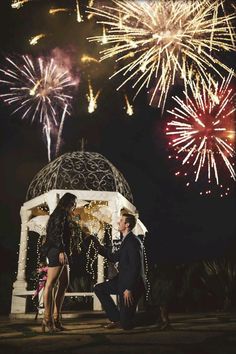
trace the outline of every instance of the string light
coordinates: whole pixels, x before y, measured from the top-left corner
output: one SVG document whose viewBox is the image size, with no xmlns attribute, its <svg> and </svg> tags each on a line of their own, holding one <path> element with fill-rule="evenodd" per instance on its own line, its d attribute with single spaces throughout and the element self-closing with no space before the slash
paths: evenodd
<svg viewBox="0 0 236 354">
<path fill-rule="evenodd" d="M 146 250 L 144 244 L 143 245 L 143 251 L 144 259 L 145 275 L 146 285 L 147 287 L 145 295 L 146 300 L 148 301 L 150 292 L 150 283 L 148 279 L 148 263 Z"/>
</svg>

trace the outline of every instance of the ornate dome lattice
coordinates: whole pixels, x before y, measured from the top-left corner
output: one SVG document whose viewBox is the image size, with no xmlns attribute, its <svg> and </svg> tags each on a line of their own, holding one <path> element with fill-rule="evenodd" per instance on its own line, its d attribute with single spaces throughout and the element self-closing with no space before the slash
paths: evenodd
<svg viewBox="0 0 236 354">
<path fill-rule="evenodd" d="M 127 199 L 131 202 L 133 202 L 132 194 L 129 186 L 123 175 L 116 169 L 112 163 L 99 153 L 78 151 L 78 152 L 66 153 L 51 162 L 40 171 L 37 174 L 33 179 L 27 191 L 26 200 L 29 200 L 51 190 L 56 189 L 79 190 L 112 191 L 116 191 L 119 192 Z"/>
</svg>

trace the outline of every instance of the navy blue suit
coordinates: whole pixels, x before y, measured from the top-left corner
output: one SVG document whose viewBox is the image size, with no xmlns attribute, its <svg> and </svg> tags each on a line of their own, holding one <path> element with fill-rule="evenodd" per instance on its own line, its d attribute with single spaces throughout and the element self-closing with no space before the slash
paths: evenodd
<svg viewBox="0 0 236 354">
<path fill-rule="evenodd" d="M 98 249 L 99 254 L 100 254 L 112 262 L 119 262 L 118 267 L 118 275 L 112 279 L 96 285 L 94 289 L 95 293 L 99 299 L 110 320 L 115 322 L 120 320 L 121 326 L 125 329 L 129 329 L 133 327 L 133 321 L 138 301 L 146 288 L 146 284 L 143 247 L 142 243 L 137 236 L 136 237 L 131 231 L 124 239 L 118 251 L 113 252 L 109 249 L 100 245 Z M 129 307 L 124 304 L 124 300 L 123 293 L 126 289 L 131 291 L 134 298 L 133 304 Z M 119 295 L 119 311 L 110 295 L 115 294 Z"/>
</svg>

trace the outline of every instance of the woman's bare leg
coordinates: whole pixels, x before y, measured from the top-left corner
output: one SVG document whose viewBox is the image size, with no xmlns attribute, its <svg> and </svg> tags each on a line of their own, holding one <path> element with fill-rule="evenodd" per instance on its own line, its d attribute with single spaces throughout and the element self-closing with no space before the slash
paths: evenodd
<svg viewBox="0 0 236 354">
<path fill-rule="evenodd" d="M 56 321 L 58 321 L 60 320 L 61 310 L 65 295 L 65 293 L 68 287 L 69 283 L 69 266 L 67 265 L 65 265 L 59 277 L 58 282 L 59 282 L 56 294 L 55 295 L 54 312 L 53 316 Z"/>
<path fill-rule="evenodd" d="M 60 266 L 56 266 L 58 267 L 48 267 L 47 281 L 46 282 L 44 290 L 44 316 L 45 320 L 50 321 L 52 321 L 52 313 L 54 300 L 53 297 L 53 290 L 56 283 L 60 274 L 62 267 Z"/>
</svg>

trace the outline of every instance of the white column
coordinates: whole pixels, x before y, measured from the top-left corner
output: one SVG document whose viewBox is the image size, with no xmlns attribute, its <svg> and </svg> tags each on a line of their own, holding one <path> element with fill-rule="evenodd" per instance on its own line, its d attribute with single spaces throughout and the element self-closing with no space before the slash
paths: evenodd
<svg viewBox="0 0 236 354">
<path fill-rule="evenodd" d="M 112 211 L 112 242 L 113 244 L 113 240 L 121 238 L 120 237 L 120 233 L 118 230 L 118 223 L 120 216 L 120 204 L 117 198 L 116 199 L 108 203 Z M 117 295 L 111 295 L 111 296 L 116 304 L 117 306 Z M 117 264 L 116 265 L 117 267 Z"/>
<path fill-rule="evenodd" d="M 21 233 L 19 249 L 18 269 L 17 274 L 17 278 L 13 285 L 12 301 L 11 312 L 12 314 L 17 313 L 25 313 L 26 309 L 26 296 L 22 295 L 27 291 L 27 285 L 25 277 L 25 272 L 27 256 L 28 234 L 28 230 L 27 223 L 32 212 L 23 207 L 22 207 L 20 212 L 21 218 Z"/>
<path fill-rule="evenodd" d="M 60 198 L 60 197 L 59 193 L 55 193 L 55 191 L 50 191 L 47 196 L 47 202 L 49 209 L 49 214 L 51 214 L 54 210 L 56 207 Z"/>
<path fill-rule="evenodd" d="M 119 211 L 116 209 L 116 205 L 115 201 L 109 201 L 108 203 L 108 207 L 110 208 L 112 215 L 112 241 L 116 236 L 117 238 L 117 225 L 118 215 Z M 104 280 L 104 259 L 102 256 L 98 255 L 98 265 L 97 270 L 98 268 L 97 279 L 97 283 L 103 282 Z M 100 301 L 98 299 L 94 293 L 93 310 L 96 311 L 101 311 L 102 309 Z M 103 232 L 101 230 L 98 235 L 99 239 L 101 239 Z M 102 234 L 100 234 L 101 231 Z"/>
<path fill-rule="evenodd" d="M 112 240 L 120 238 L 120 234 L 118 230 L 118 223 L 120 216 L 120 204 L 118 200 L 117 199 L 113 201 L 110 201 L 109 204 L 110 209 L 111 207 L 112 213 Z"/>
<path fill-rule="evenodd" d="M 104 258 L 100 255 L 98 255 L 97 266 L 97 283 L 100 283 L 104 281 Z M 93 306 L 93 310 L 96 311 L 101 311 L 102 309 L 101 304 L 96 295 L 94 294 Z M 98 238 L 101 239 L 103 236 L 103 230 L 100 230 L 98 234 Z"/>
</svg>

